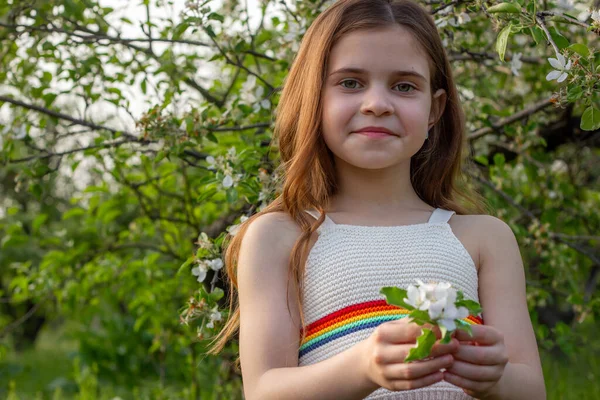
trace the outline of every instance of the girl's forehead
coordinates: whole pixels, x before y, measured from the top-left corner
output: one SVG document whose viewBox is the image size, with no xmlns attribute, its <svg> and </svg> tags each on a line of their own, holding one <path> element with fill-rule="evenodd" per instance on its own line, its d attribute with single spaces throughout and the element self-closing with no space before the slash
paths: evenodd
<svg viewBox="0 0 600 400">
<path fill-rule="evenodd" d="M 367 73 L 392 73 L 399 70 L 412 70 L 424 76 L 429 76 L 429 68 L 427 56 L 411 33 L 399 25 L 373 30 L 362 30 L 351 32 L 343 36 L 336 42 L 331 50 L 328 65 L 328 73 L 330 74 L 339 69 L 350 68 L 360 69 Z"/>
</svg>

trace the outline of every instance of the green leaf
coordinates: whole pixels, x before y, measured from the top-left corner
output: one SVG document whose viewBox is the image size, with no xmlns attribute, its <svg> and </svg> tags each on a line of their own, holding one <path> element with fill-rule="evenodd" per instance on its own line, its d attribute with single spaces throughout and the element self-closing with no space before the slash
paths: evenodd
<svg viewBox="0 0 600 400">
<path fill-rule="evenodd" d="M 462 306 L 467 308 L 469 311 L 471 315 L 478 315 L 482 310 L 480 304 L 475 301 L 471 300 L 461 300 L 455 302 L 456 306 L 458 307 Z"/>
<path fill-rule="evenodd" d="M 205 25 L 207 26 L 204 26 L 205 31 L 211 38 L 215 38 L 216 36 L 215 32 L 214 31 L 210 25 Z"/>
<path fill-rule="evenodd" d="M 80 216 L 85 214 L 85 210 L 84 210 L 80 208 L 73 208 L 63 213 L 62 218 L 62 220 L 66 220 L 73 217 Z"/>
<path fill-rule="evenodd" d="M 411 361 L 420 360 L 425 358 L 429 356 L 432 348 L 436 341 L 436 337 L 432 330 L 428 329 L 422 329 L 422 333 L 417 339 L 417 346 L 411 349 L 408 354 L 404 361 L 406 363 Z"/>
<path fill-rule="evenodd" d="M 196 202 L 198 203 L 202 203 L 211 198 L 218 192 L 218 190 L 214 188 L 210 188 L 212 189 L 205 190 L 197 197 Z"/>
<path fill-rule="evenodd" d="M 57 94 L 51 93 L 47 93 L 42 96 L 43 100 L 44 98 L 45 106 L 48 107 L 53 103 L 57 96 Z"/>
<path fill-rule="evenodd" d="M 180 266 L 176 274 L 176 276 L 178 276 L 188 267 L 194 262 L 195 258 L 194 256 L 191 256 Z"/>
<path fill-rule="evenodd" d="M 567 100 L 570 102 L 574 102 L 583 96 L 584 92 L 584 89 L 580 86 L 576 86 L 572 87 L 568 87 L 567 92 Z"/>
<path fill-rule="evenodd" d="M 499 167 L 503 167 L 505 163 L 505 159 L 504 154 L 500 153 L 496 153 L 494 156 L 494 164 Z"/>
<path fill-rule="evenodd" d="M 531 28 L 530 28 L 532 36 L 537 44 L 541 43 L 545 43 L 547 39 L 542 29 L 536 26 Z"/>
<path fill-rule="evenodd" d="M 512 3 L 500 3 L 488 8 L 487 11 L 490 13 L 521 13 L 521 8 L 516 5 Z"/>
<path fill-rule="evenodd" d="M 496 50 L 498 53 L 501 61 L 505 61 L 504 59 L 508 41 L 508 39 L 511 33 L 512 25 L 513 24 L 510 24 L 505 27 L 502 30 L 499 34 L 497 38 L 496 45 Z"/>
<path fill-rule="evenodd" d="M 595 130 L 600 129 L 600 110 L 599 110 L 593 106 L 589 106 L 583 113 L 581 122 L 580 127 L 582 130 L 591 131 Z"/>
<path fill-rule="evenodd" d="M 216 302 L 221 299 L 224 295 L 224 291 L 220 288 L 219 287 L 215 287 L 211 293 L 209 295 L 209 300 Z"/>
<path fill-rule="evenodd" d="M 579 43 L 571 44 L 568 48 L 575 52 L 583 57 L 587 58 L 589 56 L 590 52 L 588 48 L 588 47 L 583 44 Z"/>
<path fill-rule="evenodd" d="M 490 164 L 489 163 L 487 157 L 484 155 L 479 155 L 474 158 L 474 159 L 481 164 L 486 165 L 486 166 Z"/>
<path fill-rule="evenodd" d="M 217 20 L 221 22 L 224 22 L 224 16 L 215 12 L 212 13 L 208 15 L 208 17 L 209 20 Z"/>
<path fill-rule="evenodd" d="M 391 305 L 394 305 L 405 308 L 409 310 L 414 310 L 415 308 L 409 304 L 405 303 L 404 299 L 407 298 L 407 290 L 396 287 L 383 287 L 380 291 L 380 293 L 386 296 L 386 302 Z"/>
<path fill-rule="evenodd" d="M 551 27 L 548 29 L 553 40 L 558 47 L 561 50 L 568 47 L 570 44 L 568 40 L 562 34 L 557 31 L 555 27 Z"/>
<path fill-rule="evenodd" d="M 218 144 L 218 140 L 216 136 L 211 132 L 209 132 L 206 134 L 206 138 L 211 141 Z"/>
<path fill-rule="evenodd" d="M 32 224 L 33 231 L 34 233 L 38 233 L 40 228 L 48 218 L 48 215 L 46 214 L 41 214 L 37 216 L 36 216 Z"/>
<path fill-rule="evenodd" d="M 423 325 L 427 323 L 433 323 L 430 318 L 428 312 L 429 311 L 423 310 L 414 309 L 410 312 L 409 317 L 411 321 L 419 325 Z"/>
<path fill-rule="evenodd" d="M 472 329 L 469 323 L 459 323 L 456 325 L 458 330 L 459 329 L 466 331 L 467 332 L 468 332 L 471 337 L 473 336 Z"/>
</svg>

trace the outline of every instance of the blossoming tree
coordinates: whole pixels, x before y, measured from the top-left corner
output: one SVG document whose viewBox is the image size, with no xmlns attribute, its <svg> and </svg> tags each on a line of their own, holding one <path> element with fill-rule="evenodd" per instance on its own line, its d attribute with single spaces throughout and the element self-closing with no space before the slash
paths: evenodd
<svg viewBox="0 0 600 400">
<path fill-rule="evenodd" d="M 103 0 L 30 1 L 0 0 L 0 350 L 0 360 L 14 348 L 26 348 L 51 321 L 67 319 L 84 365 L 97 365 L 99 373 L 138 386 L 144 376 L 160 382 L 184 382 L 174 398 L 233 398 L 240 395 L 240 377 L 229 362 L 235 356 L 236 342 L 219 358 L 203 357 L 206 341 L 219 330 L 226 317 L 226 287 L 223 283 L 222 243 L 251 214 L 261 209 L 278 194 L 281 177 L 277 175 L 278 156 L 271 132 L 280 89 L 306 27 L 330 1 L 254 1 L 254 7 L 246 1 L 192 1 L 142 0 L 110 7 Z M 515 230 L 525 259 L 529 305 L 539 343 L 544 348 L 572 353 L 582 346 L 597 348 L 600 343 L 584 334 L 595 330 L 600 313 L 598 233 L 600 229 L 599 147 L 600 111 L 600 14 L 592 2 L 516 0 L 510 2 L 433 0 L 422 3 L 434 18 L 451 61 L 468 122 L 466 135 L 475 167 L 468 171 L 472 185 L 485 194 L 496 214 Z M 413 290 L 408 297 L 418 309 Z"/>
</svg>

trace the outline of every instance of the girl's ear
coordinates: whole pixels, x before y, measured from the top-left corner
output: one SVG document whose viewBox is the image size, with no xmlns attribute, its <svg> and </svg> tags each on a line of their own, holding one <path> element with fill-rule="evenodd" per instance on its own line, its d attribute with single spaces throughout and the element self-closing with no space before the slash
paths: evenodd
<svg viewBox="0 0 600 400">
<path fill-rule="evenodd" d="M 438 89 L 432 97 L 431 110 L 429 120 L 429 124 L 428 129 L 435 125 L 439 119 L 442 115 L 445 109 L 447 97 L 446 91 L 443 89 Z"/>
</svg>

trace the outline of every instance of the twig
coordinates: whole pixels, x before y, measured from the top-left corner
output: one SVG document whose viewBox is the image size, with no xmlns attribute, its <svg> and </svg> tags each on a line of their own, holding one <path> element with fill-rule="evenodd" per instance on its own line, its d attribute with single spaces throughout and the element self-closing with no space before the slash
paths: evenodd
<svg viewBox="0 0 600 400">
<path fill-rule="evenodd" d="M 120 133 L 124 136 L 130 139 L 139 140 L 144 141 L 131 133 L 122 130 L 118 130 L 97 124 L 84 120 L 75 118 L 65 114 L 35 105 L 26 103 L 6 96 L 0 95 L 0 102 L 6 102 L 28 109 L 32 110 L 60 119 L 69 121 L 77 125 L 84 126 L 97 130 L 105 130 L 115 134 Z"/>
<path fill-rule="evenodd" d="M 1 338 L 15 330 L 18 326 L 22 324 L 30 318 L 38 309 L 45 300 L 50 296 L 46 296 L 46 299 L 42 299 L 31 307 L 27 312 L 27 313 L 22 316 L 15 321 L 5 327 L 0 333 L 0 338 Z"/>
<path fill-rule="evenodd" d="M 504 126 L 525 118 L 542 110 L 553 103 L 552 103 L 551 99 L 544 99 L 534 104 L 529 107 L 510 116 L 493 123 L 491 127 L 487 127 L 481 128 L 472 132 L 468 134 L 468 140 L 472 142 L 484 136 L 489 133 L 493 132 L 499 129 Z"/>
<path fill-rule="evenodd" d="M 544 21 L 544 16 L 540 14 L 542 13 L 537 13 L 536 16 L 536 20 L 542 29 L 545 33 L 549 42 L 550 42 L 554 49 L 556 55 L 558 56 L 560 53 L 559 49 L 556 44 L 552 38 L 550 33 L 547 28 Z"/>
<path fill-rule="evenodd" d="M 591 25 L 581 21 L 568 15 L 563 14 L 559 12 L 553 11 L 539 11 L 541 12 L 536 13 L 542 17 L 542 18 L 546 16 L 554 16 L 563 18 L 566 20 L 571 22 L 571 23 L 579 25 L 583 27 L 587 28 L 591 27 Z M 600 30 L 598 29 L 592 29 L 595 33 L 600 34 Z"/>
</svg>

